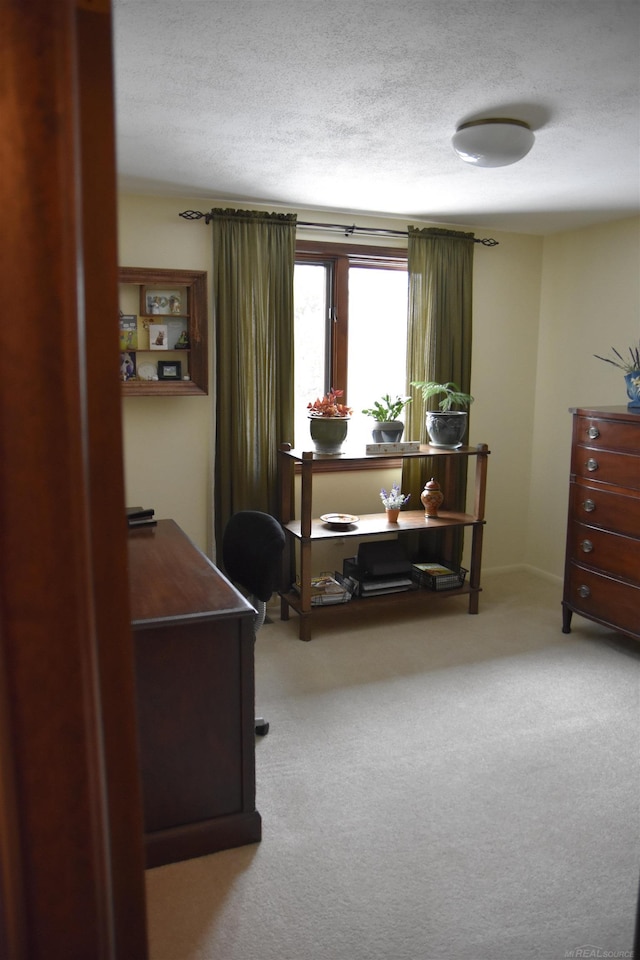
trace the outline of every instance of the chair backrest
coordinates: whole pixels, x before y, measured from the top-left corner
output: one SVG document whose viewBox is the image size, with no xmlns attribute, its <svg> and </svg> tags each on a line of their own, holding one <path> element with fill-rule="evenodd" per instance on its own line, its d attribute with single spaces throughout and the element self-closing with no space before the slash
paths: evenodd
<svg viewBox="0 0 640 960">
<path fill-rule="evenodd" d="M 243 587 L 260 600 L 265 602 L 269 600 L 280 580 L 281 568 L 280 560 L 285 544 L 285 535 L 279 522 L 270 515 L 260 511 L 246 510 L 235 513 L 229 520 L 224 531 L 222 545 L 222 557 L 224 569 L 231 580 Z"/>
</svg>

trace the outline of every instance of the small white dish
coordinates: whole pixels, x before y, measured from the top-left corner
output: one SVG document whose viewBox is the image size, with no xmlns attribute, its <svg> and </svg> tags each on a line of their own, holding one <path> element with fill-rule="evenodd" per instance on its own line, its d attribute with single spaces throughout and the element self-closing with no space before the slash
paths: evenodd
<svg viewBox="0 0 640 960">
<path fill-rule="evenodd" d="M 328 526 L 338 529 L 345 529 L 359 521 L 359 517 L 354 515 L 346 514 L 333 513 L 323 515 L 319 518 Z"/>
<path fill-rule="evenodd" d="M 143 362 L 138 367 L 138 371 L 137 371 L 139 379 L 150 381 L 157 378 L 157 370 L 155 364 L 147 362 Z"/>
</svg>

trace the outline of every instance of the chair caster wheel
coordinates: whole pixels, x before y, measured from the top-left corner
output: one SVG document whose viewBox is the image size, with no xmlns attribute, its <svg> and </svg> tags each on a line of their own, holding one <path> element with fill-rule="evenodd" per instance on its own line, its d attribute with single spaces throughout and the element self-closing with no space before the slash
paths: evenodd
<svg viewBox="0 0 640 960">
<path fill-rule="evenodd" d="M 255 722 L 255 733 L 260 736 L 264 736 L 268 733 L 269 729 L 269 723 L 261 718 L 257 718 Z"/>
</svg>

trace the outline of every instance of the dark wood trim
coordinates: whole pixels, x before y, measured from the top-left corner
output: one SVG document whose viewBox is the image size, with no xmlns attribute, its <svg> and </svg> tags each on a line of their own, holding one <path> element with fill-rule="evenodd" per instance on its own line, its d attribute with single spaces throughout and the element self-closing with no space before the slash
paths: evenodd
<svg viewBox="0 0 640 960">
<path fill-rule="evenodd" d="M 296 240 L 296 256 L 307 254 L 314 255 L 312 259 L 330 259 L 334 256 L 343 256 L 355 261 L 385 261 L 391 266 L 395 261 L 400 269 L 406 269 L 407 257 L 407 247 L 385 247 L 374 244 L 369 245 L 361 244 L 338 243 L 331 241 L 310 241 Z"/>
<path fill-rule="evenodd" d="M 349 464 L 348 468 L 345 468 L 344 463 L 338 456 L 334 459 L 325 459 L 316 461 L 314 465 L 314 474 L 333 473 L 344 473 L 345 471 L 352 472 L 367 471 L 385 469 L 402 468 L 402 458 L 390 457 L 383 460 L 356 461 Z M 293 468 L 296 476 L 301 474 L 302 470 L 302 466 L 298 461 Z"/>
<path fill-rule="evenodd" d="M 11 227 L 11 242 L 4 245 L 1 281 L 16 303 L 22 335 L 4 342 L 0 360 L 1 446 L 0 547 L 5 561 L 1 570 L 0 691 L 2 734 L 0 738 L 0 954 L 14 960 L 143 960 L 147 957 L 140 797 L 133 701 L 133 655 L 128 614 L 119 383 L 117 378 L 115 182 L 110 9 L 106 0 L 33 0 L 28 4 L 13 0 L 3 8 L 4 67 L 11 80 L 2 91 L 2 209 Z"/>
<path fill-rule="evenodd" d="M 117 359 L 116 324 L 108 321 L 118 315 L 117 254 L 117 206 L 111 34 L 111 17 L 104 1 L 99 11 L 90 3 L 78 12 L 77 22 L 82 164 L 82 242 L 84 265 L 85 325 L 84 329 L 89 467 L 88 482 L 92 600 L 95 612 L 100 714 L 96 720 L 103 746 L 104 810 L 108 848 L 109 916 L 115 957 L 146 956 L 146 932 L 144 920 L 144 846 L 140 836 L 143 826 L 135 699 L 134 663 L 127 591 L 127 531 L 123 521 L 124 495 L 120 383 L 114 375 L 113 361 Z"/>
</svg>

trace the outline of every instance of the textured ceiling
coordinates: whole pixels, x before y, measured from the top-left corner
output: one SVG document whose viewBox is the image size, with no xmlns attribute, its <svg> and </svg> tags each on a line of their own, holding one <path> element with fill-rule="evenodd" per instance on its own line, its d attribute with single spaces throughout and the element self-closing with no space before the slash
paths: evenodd
<svg viewBox="0 0 640 960">
<path fill-rule="evenodd" d="M 122 191 L 344 212 L 392 216 L 542 234 L 634 215 L 640 208 L 640 7 L 636 0 L 282 0 L 113 0 L 119 185 Z M 460 122 L 484 116 L 510 116 L 529 122 L 537 137 L 532 151 L 521 162 L 505 168 L 479 169 L 464 163 L 452 152 L 451 137 Z"/>
</svg>

